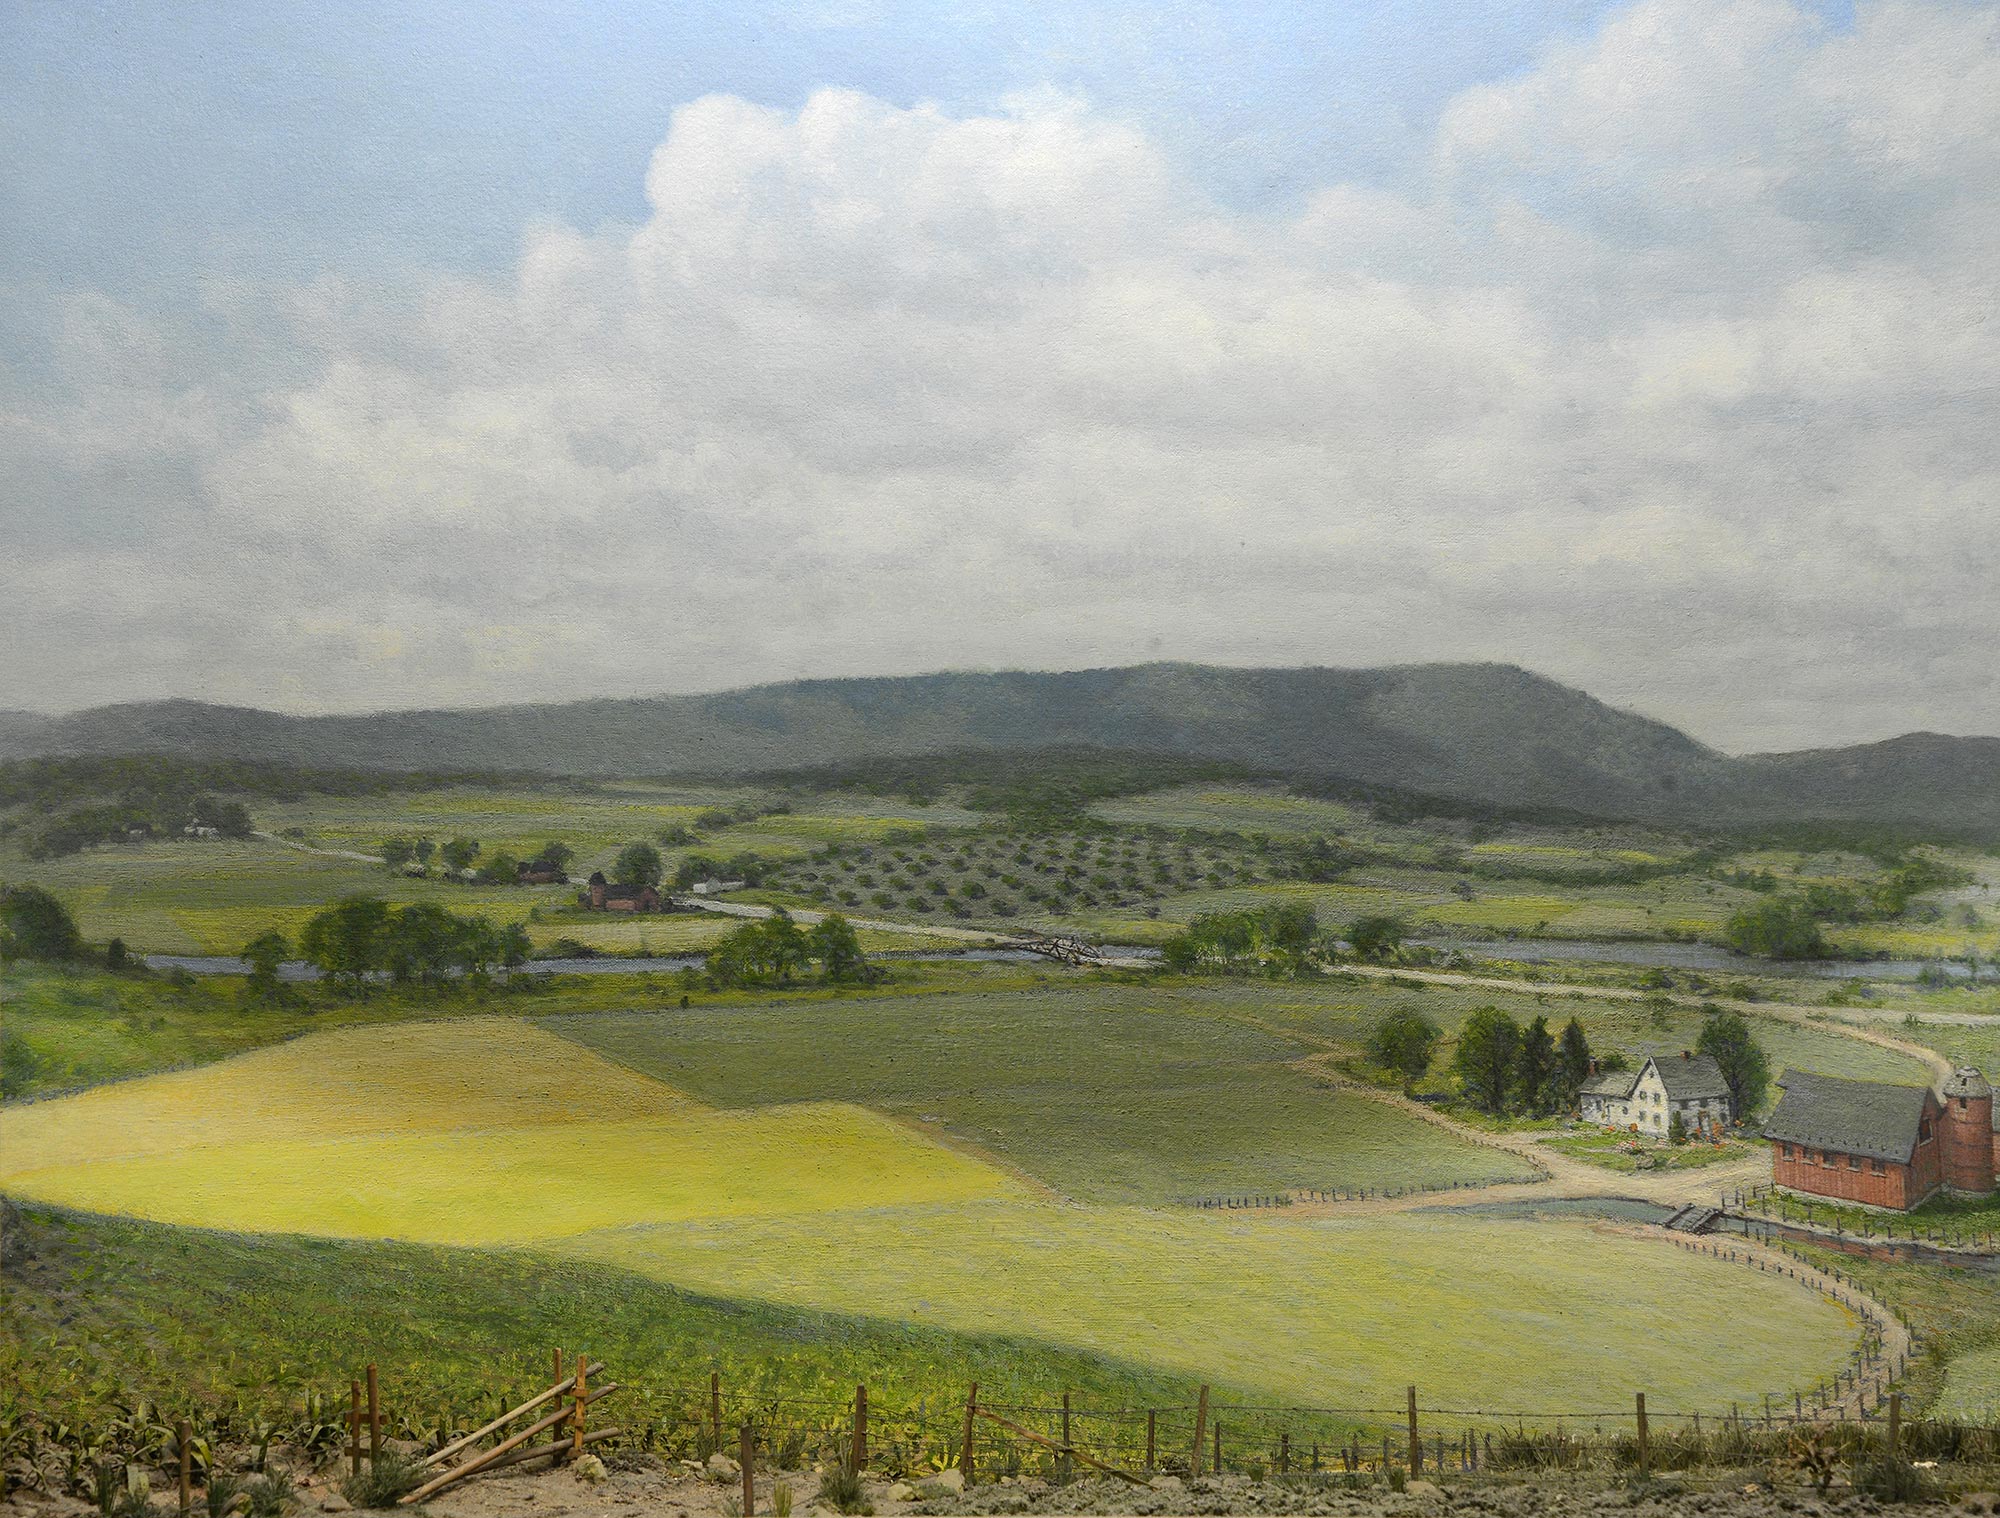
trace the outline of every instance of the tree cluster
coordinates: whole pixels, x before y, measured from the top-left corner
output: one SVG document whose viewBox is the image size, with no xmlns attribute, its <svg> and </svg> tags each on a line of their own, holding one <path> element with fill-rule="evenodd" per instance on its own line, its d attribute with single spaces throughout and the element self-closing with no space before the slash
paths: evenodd
<svg viewBox="0 0 2000 1518">
<path fill-rule="evenodd" d="M 517 923 L 498 928 L 484 916 L 459 916 L 429 902 L 394 907 L 372 896 L 350 896 L 315 914 L 301 930 L 297 947 L 301 957 L 316 966 L 336 988 L 358 992 L 372 975 L 386 974 L 396 984 L 440 985 L 456 976 L 483 978 L 496 966 L 518 967 L 532 951 L 525 929 Z M 242 952 L 252 965 L 252 989 L 274 985 L 278 966 L 288 951 L 282 935 L 270 933 L 250 942 Z"/>
<path fill-rule="evenodd" d="M 1309 904 L 1283 901 L 1263 908 L 1199 916 L 1163 946 L 1162 959 L 1166 967 L 1184 973 L 1244 974 L 1248 973 L 1305 974 L 1318 963 L 1324 952 L 1316 917 Z"/>
<path fill-rule="evenodd" d="M 84 943 L 73 918 L 61 901 L 46 890 L 29 884 L 0 888 L 0 958 L 74 963 L 84 957 Z"/>
<path fill-rule="evenodd" d="M 1591 1051 L 1581 1023 L 1572 1017 L 1558 1038 L 1551 1034 L 1546 1016 L 1538 1015 L 1524 1027 L 1501 1009 L 1489 1005 L 1473 1009 L 1461 1026 L 1452 1064 L 1466 1098 L 1481 1111 L 1497 1116 L 1547 1117 L 1572 1108 L 1590 1071 Z"/>
<path fill-rule="evenodd" d="M 780 909 L 769 917 L 734 929 L 708 951 L 706 976 L 718 986 L 790 985 L 817 965 L 819 979 L 828 984 L 862 984 L 877 974 L 869 964 L 851 924 L 838 913 L 829 915 L 803 931 L 789 914 Z"/>
</svg>

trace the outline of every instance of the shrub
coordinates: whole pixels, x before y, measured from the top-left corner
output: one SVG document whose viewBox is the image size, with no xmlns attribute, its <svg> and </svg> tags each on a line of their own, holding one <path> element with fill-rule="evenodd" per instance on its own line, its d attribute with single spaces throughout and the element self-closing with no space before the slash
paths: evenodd
<svg viewBox="0 0 2000 1518">
<path fill-rule="evenodd" d="M 358 1472 L 350 1475 L 341 1484 L 342 1495 L 357 1508 L 384 1509 L 395 1507 L 403 1496 L 421 1486 L 425 1473 L 417 1463 L 394 1451 L 385 1449 Z"/>
<path fill-rule="evenodd" d="M 823 1479 L 818 1495 L 819 1502 L 844 1515 L 872 1515 L 873 1509 L 867 1498 L 859 1475 L 848 1458 L 843 1458 L 838 1468 Z"/>
</svg>

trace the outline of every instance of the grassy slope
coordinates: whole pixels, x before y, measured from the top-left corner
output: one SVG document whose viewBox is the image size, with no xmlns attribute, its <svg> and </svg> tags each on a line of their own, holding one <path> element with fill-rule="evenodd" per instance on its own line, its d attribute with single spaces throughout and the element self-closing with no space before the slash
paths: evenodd
<svg viewBox="0 0 2000 1518">
<path fill-rule="evenodd" d="M 26 1207 L 24 1233 L 35 1254 L 0 1281 L 0 1440 L 24 1413 L 20 1388 L 39 1387 L 32 1408 L 46 1421 L 96 1427 L 136 1396 L 174 1412 L 201 1406 L 249 1421 L 297 1419 L 308 1390 L 339 1393 L 363 1361 L 380 1363 L 392 1429 L 442 1425 L 539 1385 L 551 1346 L 587 1346 L 625 1386 L 613 1410 L 628 1427 L 670 1417 L 683 1402 L 671 1389 L 694 1386 L 719 1368 L 728 1391 L 844 1398 L 863 1379 L 883 1409 L 927 1400 L 947 1408 L 975 1378 L 997 1399 L 1044 1402 L 1066 1387 L 1093 1403 L 1185 1402 L 1189 1387 L 1145 1368 L 1012 1335 L 976 1335 L 687 1294 L 617 1267 L 530 1253 L 226 1234 Z"/>
<path fill-rule="evenodd" d="M 40 1201 L 188 1224 L 465 1244 L 521 1243 L 621 1224 L 1026 1195 L 1019 1183 L 862 1108 L 821 1103 L 756 1112 L 716 1112 L 516 1019 L 464 1019 L 327 1033 L 196 1070 L 101 1087 L 73 1098 L 0 1110 L 0 1184 Z"/>
<path fill-rule="evenodd" d="M 1847 1351 L 1849 1315 L 1776 1279 L 1580 1225 L 1400 1215 L 1326 1222 L 1135 1209 L 996 1203 L 824 1217 L 805 1236 L 787 1221 L 698 1224 L 574 1239 L 564 1247 L 687 1285 L 786 1303 L 895 1315 L 971 1333 L 1038 1321 L 1071 1345 L 1142 1359 L 1176 1373 L 1252 1385 L 1285 1402 L 1349 1408 L 1389 1406 L 1408 1380 L 1492 1410 L 1618 1407 L 1643 1386 L 1662 1410 L 1710 1409 L 1808 1382 Z M 1643 1364 L 1620 1354 L 1550 1354 L 1550 1345 L 1646 1343 Z"/>
<path fill-rule="evenodd" d="M 733 1107 L 813 1100 L 853 1102 L 937 1123 L 951 1136 L 999 1153 L 1075 1198 L 1099 1202 L 1169 1202 L 1208 1195 L 1521 1177 L 1527 1169 L 1508 1155 L 1467 1144 L 1371 1100 L 1338 1093 L 1289 1066 L 1312 1048 L 1231 1020 L 1231 1013 L 1269 999 L 1264 987 L 1197 989 L 1174 983 L 1142 988 L 1085 983 L 1021 994 L 1000 992 L 563 1018 L 549 1025 L 595 1050 L 714 1103 Z"/>
</svg>

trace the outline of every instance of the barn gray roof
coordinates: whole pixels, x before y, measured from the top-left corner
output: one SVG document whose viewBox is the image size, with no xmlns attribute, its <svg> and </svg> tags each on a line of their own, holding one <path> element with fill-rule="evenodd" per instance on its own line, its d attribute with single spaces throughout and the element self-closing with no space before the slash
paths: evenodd
<svg viewBox="0 0 2000 1518">
<path fill-rule="evenodd" d="M 1718 1063 L 1712 1056 L 1704 1054 L 1686 1054 L 1679 1056 L 1669 1055 L 1655 1056 L 1653 1061 L 1659 1072 L 1669 1100 L 1678 1101 L 1726 1099 L 1729 1095 L 1729 1088 Z"/>
<path fill-rule="evenodd" d="M 1618 1098 L 1630 1097 L 1640 1072 L 1629 1070 L 1612 1070 L 1602 1072 L 1587 1078 L 1579 1088 L 1582 1093 Z"/>
<path fill-rule="evenodd" d="M 1784 1094 L 1763 1127 L 1766 1138 L 1847 1154 L 1906 1163 L 1912 1159 L 1931 1093 L 1926 1087 L 1853 1080 L 1807 1072 L 1787 1070 L 1777 1082 Z"/>
</svg>

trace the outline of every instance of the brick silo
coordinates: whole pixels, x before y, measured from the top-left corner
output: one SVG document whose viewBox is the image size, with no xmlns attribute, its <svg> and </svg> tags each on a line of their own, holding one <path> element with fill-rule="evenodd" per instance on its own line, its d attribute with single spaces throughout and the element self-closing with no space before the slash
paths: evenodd
<svg viewBox="0 0 2000 1518">
<path fill-rule="evenodd" d="M 1977 1069 L 1965 1065 L 1955 1070 L 1942 1087 L 1944 1110 L 1941 1124 L 1943 1181 L 1946 1186 L 1956 1192 L 1985 1195 L 1996 1191 L 1993 1088 Z"/>
</svg>

